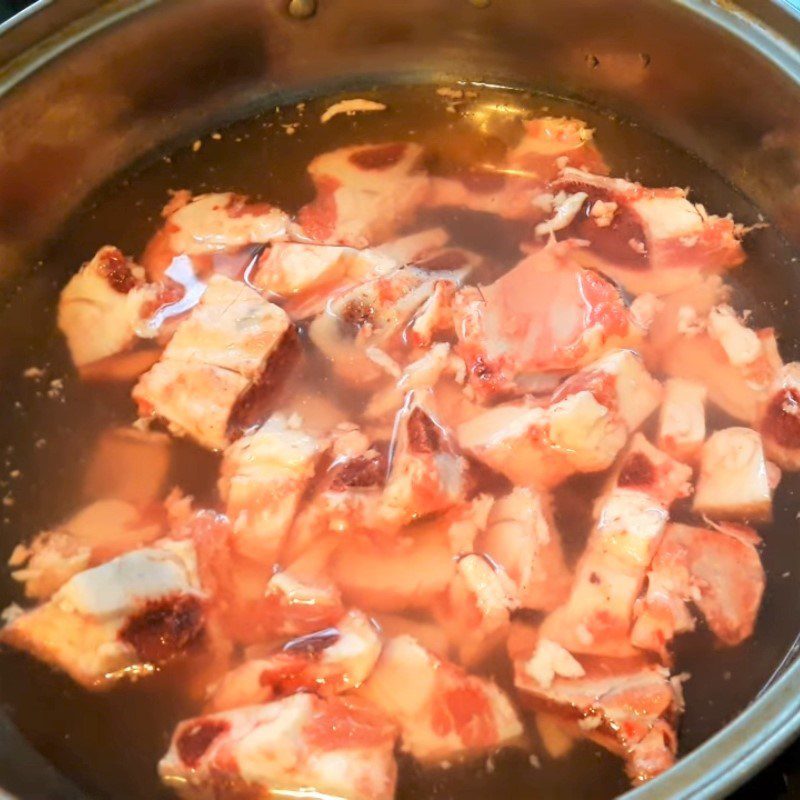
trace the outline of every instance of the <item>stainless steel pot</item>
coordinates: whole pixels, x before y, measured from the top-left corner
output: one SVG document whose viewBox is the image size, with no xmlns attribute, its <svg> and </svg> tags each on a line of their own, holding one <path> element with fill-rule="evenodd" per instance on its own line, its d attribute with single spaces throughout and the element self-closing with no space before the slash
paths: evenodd
<svg viewBox="0 0 800 800">
<path fill-rule="evenodd" d="M 416 0 L 376 3 L 371 0 L 318 0 L 316 14 L 301 21 L 287 13 L 288 0 L 42 0 L 0 30 L 0 297 L 8 297 L 31 272 L 37 252 L 89 191 L 145 153 L 222 122 L 243 116 L 269 98 L 273 104 L 312 91 L 412 80 L 462 79 L 541 90 L 586 100 L 651 127 L 701 158 L 757 203 L 793 243 L 800 241 L 800 14 L 786 2 L 749 0 L 738 5 L 704 0 L 493 0 Z M 744 712 L 665 775 L 628 795 L 643 800 L 722 797 L 780 751 L 800 730 L 800 662 L 789 644 L 800 619 L 798 576 L 793 576 L 776 654 L 774 675 Z M 0 784 L 19 798 L 84 798 L 83 794 L 35 752 L 4 715 L 0 714 Z M 7 369 L 29 340 L 20 333 L 27 321 L 11 311 L 0 312 L 0 370 Z"/>
</svg>

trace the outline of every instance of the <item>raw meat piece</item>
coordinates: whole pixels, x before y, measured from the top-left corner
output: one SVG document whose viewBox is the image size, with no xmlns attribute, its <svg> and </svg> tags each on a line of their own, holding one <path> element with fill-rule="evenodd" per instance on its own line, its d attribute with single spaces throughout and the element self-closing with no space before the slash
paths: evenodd
<svg viewBox="0 0 800 800">
<path fill-rule="evenodd" d="M 370 611 L 403 612 L 411 609 L 430 610 L 435 602 L 443 596 L 451 581 L 455 568 L 446 531 L 437 523 L 431 523 L 418 530 L 409 531 L 409 535 L 395 536 L 380 541 L 361 536 L 346 538 L 336 552 L 331 567 L 333 578 L 348 602 Z"/>
<path fill-rule="evenodd" d="M 500 647 L 508 635 L 510 623 L 510 609 L 516 605 L 514 597 L 515 588 L 504 573 L 482 555 L 472 553 L 459 557 L 446 599 L 438 615 L 440 621 L 447 631 L 457 650 L 459 662 L 468 668 L 480 663 Z"/>
<path fill-rule="evenodd" d="M 602 174 L 606 172 L 606 166 L 600 153 L 593 142 L 593 130 L 580 120 L 569 118 L 540 117 L 524 123 L 524 131 L 521 139 L 508 155 L 507 161 L 510 167 L 544 183 L 551 181 L 568 166 Z"/>
<path fill-rule="evenodd" d="M 243 424 L 247 428 L 248 418 L 266 402 L 283 376 L 295 342 L 295 332 L 286 314 L 276 306 L 263 300 L 255 291 L 243 284 L 221 276 L 213 276 L 199 304 L 179 326 L 158 363 L 140 379 L 132 394 L 143 416 L 154 415 L 164 418 L 175 433 L 187 434 L 209 449 L 223 449 Z"/>
<path fill-rule="evenodd" d="M 669 659 L 667 648 L 675 635 L 694 629 L 694 621 L 686 603 L 693 603 L 703 614 L 710 629 L 723 644 L 733 647 L 752 635 L 765 584 L 765 575 L 757 550 L 760 540 L 752 529 L 731 525 L 722 525 L 713 530 L 672 523 L 667 527 L 647 576 L 647 591 L 637 604 L 631 639 L 635 646 L 655 651 L 664 660 Z"/>
<path fill-rule="evenodd" d="M 702 382 L 706 387 L 710 401 L 735 418 L 749 424 L 756 424 L 759 410 L 765 399 L 770 386 L 777 377 L 782 365 L 773 328 L 767 328 L 756 331 L 749 329 L 730 314 L 717 306 L 712 308 L 707 320 L 700 319 L 684 333 L 675 337 L 664 350 L 661 360 L 661 368 L 671 376 Z M 717 320 L 715 327 L 711 320 Z M 726 320 L 721 326 L 719 320 Z"/>
<path fill-rule="evenodd" d="M 393 725 L 371 707 L 340 698 L 323 699 L 309 694 L 297 694 L 268 704 L 250 706 L 184 721 L 177 726 L 168 751 L 159 763 L 159 773 L 163 782 L 187 800 L 238 800 L 245 797 L 255 800 L 268 800 L 276 795 L 300 796 L 311 791 L 318 797 L 339 797 L 351 800 L 393 800 L 397 769 L 393 753 L 396 731 Z"/>
<path fill-rule="evenodd" d="M 601 405 L 616 412 L 630 432 L 637 430 L 657 408 L 663 393 L 661 384 L 650 375 L 640 357 L 632 350 L 620 350 L 608 354 L 564 381 L 553 394 L 551 403 L 557 403 L 574 394 L 588 391 Z"/>
<path fill-rule="evenodd" d="M 357 286 L 333 297 L 324 313 L 315 318 L 308 330 L 311 340 L 331 362 L 336 373 L 346 380 L 355 384 L 370 384 L 386 375 L 386 361 L 392 362 L 391 355 L 386 352 L 400 337 L 403 329 L 415 313 L 434 293 L 438 281 L 445 280 L 456 283 L 458 279 L 455 275 L 441 272 L 432 272 L 416 267 L 405 267 Z"/>
<path fill-rule="evenodd" d="M 62 670 L 88 689 L 105 689 L 119 679 L 147 674 L 157 665 L 193 650 L 203 638 L 206 615 L 197 573 L 195 552 L 191 543 L 163 540 L 156 546 L 129 552 L 101 565 L 74 575 L 43 604 L 20 615 L 0 631 L 0 640 Z"/>
<path fill-rule="evenodd" d="M 370 440 L 353 425 L 335 432 L 330 452 L 330 464 L 326 473 L 320 477 L 315 491 L 299 514 L 284 548 L 282 562 L 289 563 L 302 556 L 313 543 L 330 535 L 364 535 L 369 537 L 387 527 L 380 513 L 382 496 L 387 474 L 386 453 L 370 446 Z"/>
<path fill-rule="evenodd" d="M 563 167 L 569 164 L 601 172 L 605 171 L 605 166 L 599 153 L 591 142 L 593 132 L 582 122 L 576 119 L 544 117 L 524 123 L 522 138 L 499 164 L 464 168 L 449 176 L 432 178 L 430 192 L 425 204 L 434 207 L 452 207 L 493 214 L 507 219 L 534 220 L 541 217 L 553 197 L 547 190 L 547 183 L 555 178 Z"/>
<path fill-rule="evenodd" d="M 701 452 L 700 470 L 693 505 L 695 511 L 715 519 L 750 520 L 756 522 L 768 522 L 772 516 L 772 488 L 762 440 L 759 432 L 743 427 L 733 427 L 717 431 L 710 436 L 703 446 Z"/>
<path fill-rule="evenodd" d="M 459 341 L 456 351 L 465 359 L 471 384 L 480 395 L 487 397 L 520 393 L 534 388 L 542 373 L 565 374 L 591 362 L 610 350 L 636 344 L 645 333 L 627 307 L 616 286 L 595 272 L 581 268 L 573 258 L 574 246 L 566 243 L 544 248 L 530 255 L 492 284 L 481 288 L 469 287 L 458 292 L 454 306 L 455 326 Z"/>
<path fill-rule="evenodd" d="M 427 194 L 429 178 L 421 169 L 423 151 L 419 145 L 405 142 L 391 142 L 343 148 L 317 156 L 309 165 L 308 170 L 317 190 L 317 198 L 301 209 L 298 216 L 299 228 L 298 235 L 313 241 L 328 244 L 340 244 L 361 248 L 386 242 L 412 220 Z"/>
<path fill-rule="evenodd" d="M 432 762 L 477 756 L 504 746 L 519 743 L 523 734 L 522 725 L 507 696 L 492 682 L 465 672 L 459 667 L 435 656 L 409 636 L 401 636 L 387 642 L 372 675 L 358 691 L 358 695 L 371 701 L 399 725 L 403 748 L 421 761 Z"/>
<path fill-rule="evenodd" d="M 174 536 L 190 539 L 195 545 L 202 588 L 209 598 L 209 610 L 225 635 L 235 642 L 246 645 L 265 643 L 281 636 L 298 636 L 333 625 L 344 613 L 338 590 L 329 582 L 289 568 L 275 574 L 272 564 L 266 565 L 239 555 L 233 545 L 233 533 L 227 518 L 209 511 L 201 511 L 192 516 Z"/>
</svg>

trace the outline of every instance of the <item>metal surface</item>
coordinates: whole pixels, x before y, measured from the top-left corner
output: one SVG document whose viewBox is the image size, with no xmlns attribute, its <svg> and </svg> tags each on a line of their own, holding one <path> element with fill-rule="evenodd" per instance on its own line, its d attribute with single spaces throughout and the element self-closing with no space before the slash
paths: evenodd
<svg viewBox="0 0 800 800">
<path fill-rule="evenodd" d="M 464 0 L 411 0 L 377 3 L 372 0 L 319 0 L 315 15 L 302 21 L 288 16 L 285 0 L 120 0 L 104 3 L 88 0 L 40 0 L 33 12 L 0 28 L 0 289 L 12 287 L 43 243 L 89 191 L 143 154 L 245 113 L 270 98 L 300 96 L 308 87 L 359 86 L 418 77 L 438 79 L 457 78 L 537 89 L 590 100 L 646 124 L 699 156 L 757 202 L 795 242 L 800 242 L 800 54 L 800 19 L 790 3 L 746 2 L 735 8 L 697 0 L 496 0 L 484 9 Z M 627 795 L 641 799 L 722 797 L 781 749 L 800 728 L 800 663 L 787 661 L 773 685 L 737 719 L 665 775 Z M 0 716 L 0 782 L 23 798 L 77 798 L 82 796 L 42 761 Z"/>
</svg>

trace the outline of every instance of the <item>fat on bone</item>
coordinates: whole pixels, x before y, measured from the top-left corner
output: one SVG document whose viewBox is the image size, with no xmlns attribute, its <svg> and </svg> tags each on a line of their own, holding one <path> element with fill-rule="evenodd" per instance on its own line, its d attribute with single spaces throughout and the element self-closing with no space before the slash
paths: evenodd
<svg viewBox="0 0 800 800">
<path fill-rule="evenodd" d="M 183 721 L 175 729 L 167 752 L 158 765 L 160 779 L 185 799 L 247 797 L 264 800 L 275 794 L 302 795 L 311 787 L 321 796 L 351 798 L 355 800 L 390 800 L 394 797 L 397 769 L 393 751 L 397 735 L 395 727 L 384 716 L 367 705 L 350 699 L 318 697 L 312 694 L 297 694 L 273 702 L 234 709 Z"/>
<path fill-rule="evenodd" d="M 701 383 L 679 379 L 671 379 L 665 382 L 665 392 L 659 418 L 658 447 L 680 461 L 691 462 L 695 459 L 706 437 L 705 403 L 708 391 Z"/>
<path fill-rule="evenodd" d="M 213 276 L 200 302 L 177 328 L 160 361 L 140 379 L 133 392 L 141 414 L 162 417 L 174 432 L 188 435 L 209 449 L 222 449 L 231 442 L 237 409 L 247 409 L 248 390 L 272 392 L 285 367 L 286 354 L 291 347 L 294 328 L 285 312 L 260 297 L 257 292 L 242 283 L 220 276 Z M 253 396 L 253 401 L 257 406 L 262 398 Z"/>
</svg>

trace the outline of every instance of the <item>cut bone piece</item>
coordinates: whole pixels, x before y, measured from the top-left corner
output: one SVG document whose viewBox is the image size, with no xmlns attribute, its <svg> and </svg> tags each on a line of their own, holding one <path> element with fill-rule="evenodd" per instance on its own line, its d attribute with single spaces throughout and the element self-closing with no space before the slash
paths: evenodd
<svg viewBox="0 0 800 800">
<path fill-rule="evenodd" d="M 351 800 L 393 800 L 397 770 L 393 750 L 397 735 L 394 726 L 372 708 L 349 699 L 333 698 L 323 699 L 310 694 L 298 694 L 271 703 L 255 705 L 183 721 L 175 729 L 168 751 L 158 764 L 161 780 L 186 800 L 248 798 L 266 800 L 275 796 L 303 796 L 312 787 L 317 796 L 344 798 Z"/>
<path fill-rule="evenodd" d="M 359 248 L 386 242 L 410 222 L 427 195 L 429 178 L 421 169 L 423 151 L 419 145 L 406 142 L 391 142 L 343 148 L 318 156 L 310 163 L 308 170 L 317 190 L 317 197 L 298 212 L 299 235 L 313 241 L 328 244 L 341 244 Z"/>
<path fill-rule="evenodd" d="M 202 586 L 209 599 L 209 610 L 225 635 L 236 643 L 246 645 L 261 643 L 283 636 L 298 636 L 333 625 L 344 613 L 339 593 L 335 586 L 316 575 L 308 575 L 291 565 L 277 574 L 271 564 L 263 564 L 240 555 L 233 545 L 234 534 L 227 518 L 209 511 L 200 511 L 190 517 L 176 534 L 191 541 L 195 545 Z"/>
<path fill-rule="evenodd" d="M 275 563 L 295 515 L 301 498 L 309 482 L 314 476 L 316 465 L 328 442 L 308 434 L 281 414 L 275 414 L 255 432 L 245 436 L 226 449 L 222 463 L 219 485 L 220 496 L 226 505 L 226 513 L 233 526 L 234 546 L 243 555 L 265 564 Z"/>
<path fill-rule="evenodd" d="M 387 524 L 380 514 L 382 493 L 388 471 L 385 453 L 370 447 L 369 440 L 357 429 L 334 433 L 330 454 L 331 462 L 326 474 L 320 476 L 316 491 L 297 517 L 283 552 L 282 561 L 287 564 L 304 557 L 306 552 L 314 543 L 332 536 L 338 537 L 363 535 L 367 537 L 386 531 Z"/>
<path fill-rule="evenodd" d="M 247 278 L 256 288 L 276 295 L 281 299 L 283 306 L 293 319 L 306 319 L 323 311 L 330 296 L 352 286 L 388 273 L 398 267 L 429 259 L 443 259 L 452 250 L 445 248 L 450 235 L 442 228 L 431 228 L 393 240 L 374 248 L 359 249 L 338 245 L 327 245 L 303 242 L 276 242 L 260 256 L 253 274 Z M 470 260 L 466 251 L 452 251 L 464 254 L 462 268 Z M 455 258 L 450 255 L 449 260 L 455 264 Z"/>
<path fill-rule="evenodd" d="M 516 605 L 514 598 L 514 588 L 504 573 L 482 555 L 471 553 L 459 558 L 446 600 L 438 616 L 457 650 L 459 662 L 468 668 L 480 663 L 502 646 L 510 630 L 510 609 Z"/>
<path fill-rule="evenodd" d="M 563 675 L 556 670 L 560 662 L 553 662 L 554 675 L 550 681 L 541 682 L 541 669 L 533 669 L 535 659 L 521 658 L 515 661 L 515 683 L 521 702 L 531 710 L 547 712 L 554 719 L 561 719 L 572 731 L 588 738 L 625 759 L 627 772 L 633 783 L 646 781 L 666 770 L 674 763 L 677 746 L 676 720 L 682 710 L 682 695 L 663 667 L 649 664 L 642 659 L 602 659 L 584 657 L 565 661 L 571 674 Z"/>
<path fill-rule="evenodd" d="M 659 448 L 678 460 L 685 462 L 692 462 L 698 454 L 706 435 L 705 403 L 708 391 L 701 383 L 679 379 L 670 379 L 665 384 L 665 391 L 659 419 L 658 444 Z"/>
<path fill-rule="evenodd" d="M 779 372 L 766 394 L 760 409 L 758 426 L 762 436 L 767 456 L 785 471 L 800 471 L 800 363 L 793 362 L 784 366 Z"/>
<path fill-rule="evenodd" d="M 94 502 L 80 510 L 56 528 L 40 533 L 27 545 L 17 545 L 8 563 L 14 568 L 11 577 L 24 584 L 26 597 L 42 600 L 46 599 L 76 574 L 132 550 L 145 546 L 163 534 L 164 523 L 153 515 L 148 517 L 132 504 L 117 499 L 107 499 Z"/>
<path fill-rule="evenodd" d="M 519 485 L 545 489 L 554 487 L 574 473 L 600 471 L 610 466 L 626 442 L 627 429 L 608 409 L 598 403 L 588 391 L 574 394 L 565 402 L 556 406 L 553 412 L 548 408 L 521 401 L 500 405 L 459 426 L 457 433 L 459 445 L 466 452 Z M 565 448 L 559 438 L 561 433 L 571 438 Z M 578 444 L 578 451 L 568 445 Z M 552 424 L 553 418 L 556 422 L 555 430 Z"/>
<path fill-rule="evenodd" d="M 332 363 L 333 368 L 343 379 L 356 384 L 369 384 L 383 377 L 387 373 L 374 353 L 387 355 L 386 349 L 397 343 L 405 326 L 416 312 L 434 293 L 438 281 L 445 280 L 455 283 L 459 280 L 454 273 L 432 272 L 414 267 L 405 267 L 357 286 L 333 297 L 329 302 L 325 313 L 318 316 L 308 329 L 311 340 Z"/>
<path fill-rule="evenodd" d="M 632 350 L 620 350 L 608 354 L 564 381 L 553 394 L 551 403 L 557 403 L 574 394 L 588 390 L 599 403 L 608 408 L 614 409 L 627 427 L 632 432 L 638 429 L 658 407 L 663 393 L 662 385 L 651 376 L 640 357 Z"/>
<path fill-rule="evenodd" d="M 682 289 L 665 295 L 661 297 L 646 339 L 642 345 L 642 352 L 649 367 L 653 369 L 660 369 L 663 360 L 678 338 L 690 337 L 704 332 L 705 322 L 712 308 L 728 300 L 729 289 L 720 275 L 700 275 L 696 281 Z"/>
<path fill-rule="evenodd" d="M 587 195 L 583 209 L 566 230 L 567 235 L 592 242 L 578 255 L 588 265 L 596 266 L 636 294 L 648 292 L 664 294 L 679 290 L 696 281 L 699 274 L 724 271 L 743 263 L 745 255 L 740 243 L 741 229 L 728 217 L 709 215 L 702 206 L 688 201 L 685 190 L 675 188 L 649 189 L 628 181 L 604 177 L 567 167 L 554 187 L 571 193 L 582 192 Z M 598 202 L 616 206 L 609 222 L 602 208 L 595 212 Z"/>
<path fill-rule="evenodd" d="M 452 436 L 441 424 L 415 393 L 410 393 L 404 406 L 398 415 L 390 468 L 381 500 L 381 515 L 392 527 L 400 527 L 425 516 L 448 509 L 464 499 L 467 489 L 467 462 L 457 452 Z"/>
<path fill-rule="evenodd" d="M 267 702 L 277 697 L 307 690 L 323 695 L 336 694 L 357 688 L 369 677 L 381 652 L 381 644 L 375 624 L 360 611 L 352 610 L 346 614 L 333 626 L 290 640 L 279 650 L 263 656 L 250 658 L 226 674 L 215 688 L 209 702 L 208 710 L 214 712 Z"/>
<path fill-rule="evenodd" d="M 160 361 L 140 379 L 133 393 L 142 416 L 155 415 L 164 418 L 174 432 L 188 435 L 209 449 L 222 449 L 266 404 L 285 373 L 295 341 L 295 332 L 285 312 L 263 299 L 253 290 L 241 283 L 221 276 L 213 276 L 199 304 L 177 328 Z"/>
<path fill-rule="evenodd" d="M 459 340 L 457 351 L 465 360 L 472 385 L 483 397 L 518 394 L 529 389 L 533 380 L 542 374 L 571 372 L 613 349 L 637 345 L 645 332 L 626 305 L 617 287 L 595 272 L 580 267 L 574 259 L 575 248 L 570 242 L 546 247 L 530 255 L 492 284 L 481 288 L 467 287 L 457 293 L 454 308 L 455 329 Z"/>
<path fill-rule="evenodd" d="M 530 488 L 517 487 L 507 495 L 496 499 L 491 508 L 485 529 L 476 537 L 474 545 L 476 552 L 482 553 L 505 572 L 515 588 L 515 599 L 520 607 L 533 610 L 551 610 L 563 602 L 569 590 L 571 576 L 565 564 L 560 535 L 554 524 L 547 499 Z"/>
<path fill-rule="evenodd" d="M 566 167 L 579 168 L 603 174 L 607 169 L 602 157 L 593 142 L 593 130 L 580 120 L 569 118 L 542 117 L 528 121 L 523 124 L 524 130 L 522 138 L 508 154 L 507 162 L 511 168 L 540 181 L 544 184 L 552 180 Z"/>
<path fill-rule="evenodd" d="M 456 665 L 438 658 L 424 648 L 410 636 L 400 636 L 387 643 L 371 676 L 358 692 L 359 696 L 366 698 L 397 722 L 401 731 L 402 747 L 420 761 L 431 762 L 474 757 L 503 746 L 517 743 L 523 736 L 523 727 L 508 697 L 492 682 L 465 672 Z"/>
<path fill-rule="evenodd" d="M 83 480 L 83 495 L 90 499 L 113 498 L 129 502 L 142 507 L 155 502 L 163 495 L 172 462 L 172 447 L 170 437 L 164 433 L 138 430 L 130 425 L 105 430 L 98 438 Z"/>
<path fill-rule="evenodd" d="M 697 513 L 704 514 L 713 519 L 746 520 L 757 522 L 768 522 L 772 516 L 772 489 L 762 440 L 759 432 L 743 427 L 733 427 L 717 431 L 708 438 L 701 451 L 700 473 L 698 478 L 693 507 Z"/>
<path fill-rule="evenodd" d="M 616 488 L 632 489 L 646 493 L 660 502 L 665 508 L 669 508 L 677 499 L 689 496 L 691 492 L 690 482 L 692 475 L 691 467 L 678 461 L 648 442 L 642 433 L 636 433 L 632 439 L 629 448 L 620 462 L 614 478 Z"/>
<path fill-rule="evenodd" d="M 629 433 L 634 430 L 654 411 L 661 397 L 661 385 L 650 376 L 635 353 L 624 350 L 609 354 L 569 379 L 556 390 L 549 406 L 537 405 L 527 401 L 517 401 L 497 406 L 461 424 L 456 432 L 462 449 L 518 484 L 543 489 L 551 488 L 576 472 L 594 472 L 603 470 L 610 466 L 626 443 Z"/>
<path fill-rule="evenodd" d="M 575 578 L 568 600 L 548 616 L 541 626 L 541 637 L 553 640 L 571 652 L 624 658 L 635 653 L 629 638 L 633 618 L 634 604 L 640 593 L 650 564 L 657 550 L 669 517 L 668 508 L 675 499 L 686 494 L 691 471 L 689 467 L 673 460 L 650 445 L 641 437 L 636 437 L 620 468 L 615 485 L 597 502 L 596 513 L 597 522 L 577 566 Z"/>
<path fill-rule="evenodd" d="M 161 280 L 175 257 L 181 255 L 190 257 L 198 272 L 202 273 L 211 271 L 211 256 L 222 252 L 240 249 L 249 245 L 266 243 L 286 238 L 290 222 L 289 218 L 283 211 L 266 203 L 248 203 L 245 197 L 229 192 L 203 194 L 193 197 L 190 192 L 184 190 L 175 193 L 162 212 L 165 221 L 162 227 L 149 241 L 141 260 L 151 280 Z"/>
<path fill-rule="evenodd" d="M 672 523 L 668 526 L 648 573 L 646 593 L 637 604 L 636 619 L 631 636 L 634 646 L 655 651 L 664 659 L 668 658 L 667 648 L 674 636 L 694 628 L 694 622 L 686 603 L 693 602 L 705 616 L 708 625 L 719 641 L 728 646 L 735 646 L 749 637 L 753 631 L 765 584 L 765 575 L 757 550 L 761 540 L 751 529 L 732 525 L 722 525 L 713 530 Z"/>
<path fill-rule="evenodd" d="M 568 164 L 604 172 L 605 166 L 599 153 L 591 142 L 592 132 L 582 121 L 566 118 L 545 117 L 525 122 L 522 137 L 499 164 L 462 169 L 451 175 L 431 178 L 431 189 L 425 204 L 434 207 L 452 207 L 491 214 L 510 220 L 536 220 L 542 216 L 543 205 L 553 198 L 547 191 L 547 185 Z"/>
<path fill-rule="evenodd" d="M 79 370 L 92 369 L 92 365 L 131 350 L 137 340 L 137 332 L 143 320 L 143 313 L 158 292 L 157 286 L 145 284 L 144 270 L 115 247 L 103 246 L 71 279 L 61 293 L 58 309 L 58 325 L 65 337 L 74 364 Z"/>
<path fill-rule="evenodd" d="M 673 310 L 669 319 L 657 320 L 652 333 L 659 338 L 654 350 L 648 354 L 651 361 L 670 376 L 703 383 L 708 391 L 708 399 L 728 414 L 750 425 L 754 425 L 769 388 L 777 376 L 782 364 L 773 328 L 749 329 L 726 304 L 707 307 L 708 296 L 700 298 L 699 309 L 691 303 Z"/>
<path fill-rule="evenodd" d="M 146 674 L 155 666 L 190 651 L 199 643 L 205 628 L 205 611 L 196 570 L 194 549 L 191 543 L 163 540 L 159 546 L 132 551 L 97 567 L 76 574 L 60 587 L 47 602 L 19 616 L 0 632 L 0 640 L 66 672 L 77 682 L 90 689 L 104 689 L 118 679 Z"/>
<path fill-rule="evenodd" d="M 331 566 L 333 580 L 341 590 L 347 601 L 368 611 L 402 612 L 414 609 L 429 611 L 444 594 L 450 584 L 455 568 L 446 529 L 437 521 L 409 531 L 409 535 L 391 536 L 379 541 L 364 536 L 350 537 L 344 540 L 335 553 Z"/>
</svg>

